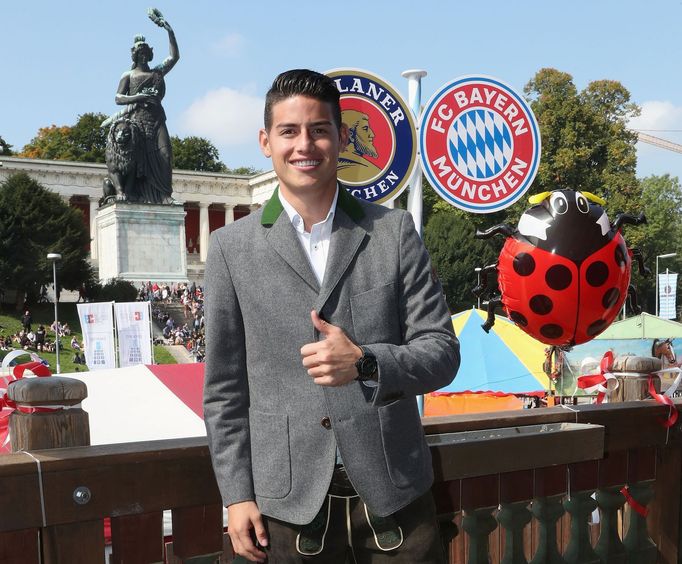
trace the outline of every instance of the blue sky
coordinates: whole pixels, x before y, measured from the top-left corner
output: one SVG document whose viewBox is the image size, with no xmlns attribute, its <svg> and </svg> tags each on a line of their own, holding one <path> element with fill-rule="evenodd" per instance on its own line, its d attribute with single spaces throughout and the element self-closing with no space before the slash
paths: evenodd
<svg viewBox="0 0 682 564">
<path fill-rule="evenodd" d="M 155 3 L 176 31 L 182 59 L 167 77 L 167 94 L 164 102 L 171 134 L 207 136 L 220 150 L 221 159 L 230 167 L 250 165 L 265 169 L 270 165 L 257 148 L 257 131 L 261 124 L 263 97 L 276 73 L 289 68 L 306 67 L 322 71 L 338 67 L 363 68 L 384 77 L 407 96 L 406 82 L 399 73 L 408 68 L 424 68 L 429 74 L 423 81 L 423 103 L 444 83 L 460 75 L 480 73 L 498 77 L 520 91 L 540 67 L 553 67 L 572 75 L 579 90 L 598 78 L 620 80 L 631 92 L 632 100 L 643 107 L 643 114 L 633 125 L 654 135 L 682 144 L 682 81 L 681 2 L 613 0 L 490 0 L 483 2 L 424 0 L 414 2 L 375 0 L 332 2 L 300 0 L 296 2 L 207 0 L 175 1 Z M 168 55 L 167 34 L 146 17 L 147 3 L 133 0 L 69 1 L 36 0 L 31 2 L 4 2 L 1 17 L 3 51 L 0 114 L 0 135 L 17 150 L 30 140 L 41 126 L 73 124 L 81 113 L 92 111 L 112 113 L 117 109 L 113 101 L 120 75 L 130 67 L 129 51 L 134 34 L 143 33 L 154 48 L 157 63 Z M 682 178 L 682 155 L 639 143 L 639 176 L 669 173 Z"/>
</svg>

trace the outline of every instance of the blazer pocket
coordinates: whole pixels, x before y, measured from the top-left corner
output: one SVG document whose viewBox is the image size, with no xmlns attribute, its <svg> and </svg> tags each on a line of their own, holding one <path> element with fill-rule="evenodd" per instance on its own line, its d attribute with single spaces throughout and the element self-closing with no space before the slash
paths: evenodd
<svg viewBox="0 0 682 564">
<path fill-rule="evenodd" d="M 421 478 L 430 462 L 428 450 L 415 399 L 408 398 L 393 402 L 378 409 L 384 453 L 386 458 L 389 476 L 394 485 L 400 488 L 404 488 L 412 486 Z"/>
<path fill-rule="evenodd" d="M 270 414 L 250 409 L 249 416 L 253 482 L 256 495 L 271 498 L 284 498 L 291 490 L 291 464 L 289 442 L 288 417 L 283 414 Z"/>
<path fill-rule="evenodd" d="M 394 284 L 390 283 L 350 296 L 350 302 L 354 336 L 359 344 L 385 343 L 396 344 L 401 343 L 401 331 Z"/>
</svg>

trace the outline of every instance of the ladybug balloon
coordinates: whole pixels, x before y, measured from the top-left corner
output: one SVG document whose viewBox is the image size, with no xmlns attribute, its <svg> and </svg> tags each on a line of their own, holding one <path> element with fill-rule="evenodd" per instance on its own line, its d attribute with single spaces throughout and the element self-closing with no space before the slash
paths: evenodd
<svg viewBox="0 0 682 564">
<path fill-rule="evenodd" d="M 605 202 L 593 194 L 568 189 L 542 193 L 529 198 L 532 205 L 521 217 L 516 230 L 507 225 L 498 225 L 475 235 L 480 239 L 503 233 L 507 238 L 496 264 L 483 269 L 482 275 L 497 269 L 500 295 L 488 301 L 488 318 L 483 327 L 487 332 L 494 323 L 494 308 L 501 304 L 507 316 L 529 335 L 546 344 L 568 347 L 589 341 L 607 328 L 617 316 L 628 294 L 632 257 L 639 259 L 640 271 L 645 271 L 639 255 L 628 249 L 621 233 L 622 224 L 639 224 L 647 222 L 643 214 L 636 217 L 621 213 L 611 225 L 602 206 Z M 473 291 L 480 295 L 487 287 L 485 274 L 481 285 Z"/>
</svg>

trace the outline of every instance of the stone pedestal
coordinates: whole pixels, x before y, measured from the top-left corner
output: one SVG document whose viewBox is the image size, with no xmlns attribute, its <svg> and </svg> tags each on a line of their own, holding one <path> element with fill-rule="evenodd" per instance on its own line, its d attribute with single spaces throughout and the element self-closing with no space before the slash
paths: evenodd
<svg viewBox="0 0 682 564">
<path fill-rule="evenodd" d="M 187 280 L 187 275 L 184 212 L 182 204 L 157 205 L 153 204 L 138 204 L 123 202 L 116 202 L 98 209 L 96 218 L 99 277 L 102 281 L 117 278 L 133 281 L 180 282 Z"/>
</svg>

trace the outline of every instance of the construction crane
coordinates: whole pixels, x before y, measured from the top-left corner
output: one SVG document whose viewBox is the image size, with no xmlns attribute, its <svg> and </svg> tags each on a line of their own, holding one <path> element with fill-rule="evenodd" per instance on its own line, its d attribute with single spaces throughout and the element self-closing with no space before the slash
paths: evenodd
<svg viewBox="0 0 682 564">
<path fill-rule="evenodd" d="M 675 143 L 653 136 L 647 134 L 636 130 L 631 130 L 638 135 L 638 141 L 679 153 L 682 153 L 682 145 Z"/>
</svg>

